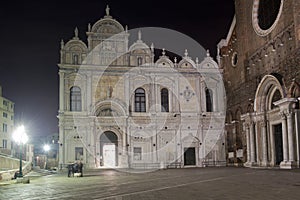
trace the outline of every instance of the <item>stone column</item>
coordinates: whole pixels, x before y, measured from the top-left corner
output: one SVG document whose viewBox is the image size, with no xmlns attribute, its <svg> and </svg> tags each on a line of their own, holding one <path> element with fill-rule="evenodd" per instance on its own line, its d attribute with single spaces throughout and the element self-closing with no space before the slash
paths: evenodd
<svg viewBox="0 0 300 200">
<path fill-rule="evenodd" d="M 133 109 L 134 108 L 131 108 L 131 106 L 130 102 L 131 104 L 130 98 L 131 92 L 130 83 L 130 79 L 129 75 L 125 75 L 124 85 L 125 101 L 126 105 L 129 110 L 129 112 L 134 110 Z M 132 109 L 130 110 L 130 108 Z"/>
<path fill-rule="evenodd" d="M 261 126 L 262 140 L 262 164 L 263 166 L 267 166 L 267 132 L 266 121 L 264 120 L 260 122 Z"/>
<path fill-rule="evenodd" d="M 90 74 L 88 74 L 87 83 L 87 90 L 86 94 L 87 92 L 86 105 L 87 109 L 86 109 L 90 114 L 93 110 L 92 109 L 92 75 Z"/>
<path fill-rule="evenodd" d="M 62 122 L 59 122 L 59 165 L 59 169 L 63 169 L 63 164 L 65 164 L 65 148 L 66 150 L 65 145 L 66 145 L 65 142 L 65 136 L 63 124 Z M 63 119 L 59 119 L 60 121 Z"/>
<path fill-rule="evenodd" d="M 293 130 L 294 132 L 293 125 L 293 115 L 294 113 L 290 111 L 289 110 L 286 114 L 287 118 L 288 137 L 289 156 L 289 160 L 290 162 L 294 162 L 295 158 L 294 160 L 294 143 Z"/>
<path fill-rule="evenodd" d="M 126 129 L 123 129 L 122 136 L 122 155 L 126 155 L 126 150 L 127 140 L 127 136 L 125 130 Z"/>
<path fill-rule="evenodd" d="M 218 112 L 217 96 L 217 87 L 212 89 L 213 93 L 213 99 L 212 97 L 213 101 L 213 107 L 212 111 L 214 112 Z"/>
<path fill-rule="evenodd" d="M 255 126 L 254 122 L 251 122 L 250 127 L 250 146 L 251 144 L 250 149 L 250 157 L 251 161 L 250 159 L 251 164 L 255 163 L 256 161 L 255 157 L 256 155 L 255 140 L 254 133 L 255 135 L 254 130 L 254 124 Z"/>
<path fill-rule="evenodd" d="M 273 103 L 275 105 L 280 107 L 280 114 L 282 118 L 282 123 L 283 143 L 283 161 L 280 165 L 281 168 L 291 169 L 295 163 L 292 162 L 295 161 L 294 148 L 294 143 L 293 138 L 294 140 L 293 133 L 294 129 L 293 120 L 293 111 L 295 107 L 295 104 L 298 100 L 294 98 L 285 98 Z"/>
<path fill-rule="evenodd" d="M 250 126 L 249 128 L 250 124 L 245 124 L 246 132 L 247 147 L 247 163 L 249 163 L 251 159 L 250 150 Z"/>
<path fill-rule="evenodd" d="M 154 108 L 150 106 L 155 106 L 154 109 L 155 110 L 150 111 L 152 112 L 156 112 L 155 113 L 157 112 L 157 108 L 155 107 L 157 107 L 156 102 L 158 102 L 157 100 L 156 91 L 157 93 L 156 77 L 153 75 L 151 75 L 151 83 L 149 89 L 148 101 L 146 101 L 146 102 L 148 106 L 146 106 L 147 110 L 147 112 L 149 112 L 151 107 L 152 110 Z M 161 109 L 160 106 L 159 109 Z"/>
<path fill-rule="evenodd" d="M 64 75 L 65 73 L 60 71 L 59 74 L 60 81 L 59 82 L 59 112 L 63 112 L 65 110 L 64 105 L 64 89 L 65 87 L 64 83 L 65 85 L 64 80 Z"/>
<path fill-rule="evenodd" d="M 286 115 L 282 112 L 280 112 L 280 113 L 282 120 L 282 135 L 283 139 L 282 137 L 283 141 L 283 161 L 286 162 L 288 161 L 288 141 L 286 121 Z"/>
</svg>

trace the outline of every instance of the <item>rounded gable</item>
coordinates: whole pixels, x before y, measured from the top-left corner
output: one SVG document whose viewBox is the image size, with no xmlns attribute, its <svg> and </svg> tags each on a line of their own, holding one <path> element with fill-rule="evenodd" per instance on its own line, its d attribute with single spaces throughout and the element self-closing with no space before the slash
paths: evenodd
<svg viewBox="0 0 300 200">
<path fill-rule="evenodd" d="M 64 50 L 71 51 L 80 51 L 84 52 L 88 50 L 86 49 L 88 49 L 86 44 L 82 41 L 77 39 L 78 40 L 74 40 L 74 39 L 69 41 L 65 44 L 64 49 Z"/>
<path fill-rule="evenodd" d="M 106 16 L 106 17 L 97 21 L 92 27 L 91 32 L 95 33 L 104 34 L 117 34 L 124 31 L 124 27 L 117 21 L 116 20 L 111 18 L 111 17 Z"/>
<path fill-rule="evenodd" d="M 166 56 L 161 56 L 156 62 L 155 64 L 159 67 L 170 67 L 174 68 L 174 63 Z"/>
<path fill-rule="evenodd" d="M 196 64 L 195 63 L 192 59 L 188 58 L 184 58 L 178 63 L 178 67 L 181 68 L 196 68 Z"/>
</svg>

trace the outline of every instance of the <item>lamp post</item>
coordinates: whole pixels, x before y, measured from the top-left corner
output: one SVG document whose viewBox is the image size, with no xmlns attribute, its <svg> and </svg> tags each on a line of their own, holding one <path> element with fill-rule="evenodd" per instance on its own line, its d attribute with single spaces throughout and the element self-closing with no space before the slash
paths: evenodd
<svg viewBox="0 0 300 200">
<path fill-rule="evenodd" d="M 23 177 L 22 168 L 22 153 L 23 145 L 27 143 L 28 139 L 28 137 L 25 131 L 25 129 L 23 125 L 22 125 L 18 127 L 17 127 L 13 134 L 13 140 L 19 145 L 20 163 L 19 169 L 19 173 L 18 177 Z"/>
<path fill-rule="evenodd" d="M 48 156 L 48 151 L 50 150 L 50 146 L 47 144 L 45 144 L 43 148 L 45 152 L 46 158 L 44 168 L 45 170 L 47 166 Z"/>
</svg>

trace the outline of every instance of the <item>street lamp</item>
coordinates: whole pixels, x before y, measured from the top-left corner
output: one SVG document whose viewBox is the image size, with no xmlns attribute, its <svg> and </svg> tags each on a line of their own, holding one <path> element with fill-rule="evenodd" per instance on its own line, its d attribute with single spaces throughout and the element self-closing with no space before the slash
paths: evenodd
<svg viewBox="0 0 300 200">
<path fill-rule="evenodd" d="M 27 143 L 28 139 L 28 137 L 25 131 L 25 129 L 23 125 L 22 125 L 18 127 L 17 127 L 14 132 L 13 135 L 13 140 L 19 145 L 20 163 L 19 172 L 18 177 L 23 177 L 22 170 L 22 151 L 23 145 Z"/>
<path fill-rule="evenodd" d="M 47 144 L 45 144 L 43 148 L 45 152 L 46 156 L 45 165 L 44 164 L 44 168 L 45 170 L 47 166 L 48 156 L 48 151 L 50 150 L 50 146 Z"/>
<path fill-rule="evenodd" d="M 47 144 L 45 144 L 44 147 L 43 147 L 45 152 L 48 152 L 50 150 L 50 146 Z"/>
</svg>

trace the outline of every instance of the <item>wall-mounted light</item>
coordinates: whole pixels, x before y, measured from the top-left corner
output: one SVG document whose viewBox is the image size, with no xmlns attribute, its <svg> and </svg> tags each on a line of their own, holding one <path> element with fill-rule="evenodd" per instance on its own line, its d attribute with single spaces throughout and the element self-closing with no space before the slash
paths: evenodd
<svg viewBox="0 0 300 200">
<path fill-rule="evenodd" d="M 271 45 L 272 46 L 272 50 L 270 51 L 275 52 L 276 52 L 275 45 L 273 42 Z"/>
<path fill-rule="evenodd" d="M 288 31 L 289 36 L 288 40 L 292 41 L 291 40 L 293 39 L 291 35 L 291 31 Z"/>
</svg>

